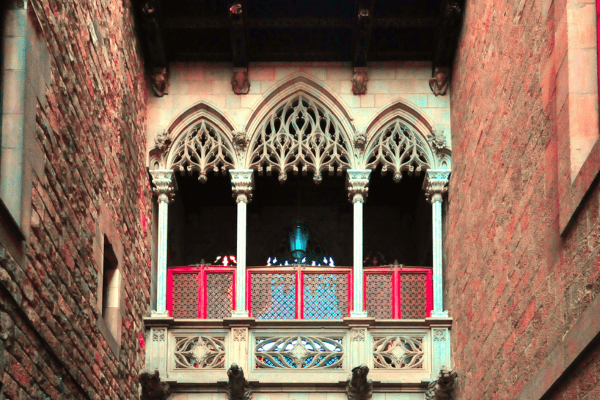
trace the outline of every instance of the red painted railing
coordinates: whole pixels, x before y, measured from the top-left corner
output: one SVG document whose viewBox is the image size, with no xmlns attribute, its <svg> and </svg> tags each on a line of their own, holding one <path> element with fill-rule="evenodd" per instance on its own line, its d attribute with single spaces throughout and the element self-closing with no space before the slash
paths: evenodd
<svg viewBox="0 0 600 400">
<path fill-rule="evenodd" d="M 353 302 L 353 281 L 352 268 L 338 267 L 279 266 L 275 267 L 248 267 L 246 282 L 246 306 L 252 316 L 258 319 L 340 319 L 350 315 Z M 234 307 L 235 291 L 235 267 L 209 266 L 189 266 L 169 269 L 167 277 L 167 309 L 174 318 L 193 318 L 208 319 L 229 317 Z M 364 301 L 369 316 L 381 319 L 403 319 L 424 318 L 430 315 L 433 303 L 432 270 L 427 268 L 392 267 L 365 268 Z"/>
</svg>

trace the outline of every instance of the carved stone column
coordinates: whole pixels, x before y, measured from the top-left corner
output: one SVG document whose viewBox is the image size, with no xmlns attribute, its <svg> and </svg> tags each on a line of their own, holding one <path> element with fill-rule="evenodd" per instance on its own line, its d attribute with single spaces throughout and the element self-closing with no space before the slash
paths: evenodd
<svg viewBox="0 0 600 400">
<path fill-rule="evenodd" d="M 424 183 L 426 194 L 432 204 L 433 246 L 433 280 L 434 302 L 434 308 L 431 313 L 431 317 L 448 317 L 448 312 L 443 310 L 443 279 L 442 256 L 442 209 L 443 193 L 447 191 L 447 186 L 450 170 L 436 169 L 438 170 L 428 170 L 426 176 Z"/>
<path fill-rule="evenodd" d="M 151 170 L 152 181 L 155 186 L 154 192 L 158 197 L 158 223 L 157 258 L 157 297 L 156 310 L 152 315 L 159 316 L 169 316 L 166 307 L 167 255 L 168 210 L 168 203 L 172 202 L 177 186 L 173 171 L 169 170 Z"/>
<path fill-rule="evenodd" d="M 354 305 L 351 317 L 363 318 L 367 318 L 367 313 L 364 308 L 363 299 L 363 284 L 364 280 L 363 269 L 363 205 L 366 200 L 368 189 L 369 178 L 371 171 L 370 169 L 348 169 L 348 182 L 349 200 L 352 201 L 354 209 L 353 232 L 353 278 L 354 282 L 353 289 Z"/>
<path fill-rule="evenodd" d="M 228 171 L 231 173 L 233 195 L 236 199 L 237 207 L 237 258 L 236 281 L 236 292 L 235 309 L 232 315 L 234 317 L 248 317 L 248 312 L 245 305 L 246 289 L 246 250 L 247 218 L 247 204 L 251 201 L 253 185 L 253 170 L 237 170 L 233 169 Z"/>
</svg>

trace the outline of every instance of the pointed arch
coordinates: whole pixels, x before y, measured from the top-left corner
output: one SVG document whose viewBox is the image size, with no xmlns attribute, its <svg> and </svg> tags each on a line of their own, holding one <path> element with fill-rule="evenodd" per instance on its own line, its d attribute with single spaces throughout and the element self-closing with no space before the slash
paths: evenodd
<svg viewBox="0 0 600 400">
<path fill-rule="evenodd" d="M 366 141 L 360 167 L 373 169 L 380 165 L 383 171 L 389 170 L 394 173 L 394 181 L 399 181 L 404 172 L 413 173 L 435 168 L 450 168 L 451 164 L 450 155 L 450 150 L 447 146 L 442 128 L 438 125 L 415 105 L 404 99 L 399 99 L 390 103 L 367 124 Z"/>
<path fill-rule="evenodd" d="M 257 169 L 260 174 L 265 168 L 268 174 L 273 170 L 279 172 L 279 179 L 284 181 L 290 171 L 297 172 L 301 169 L 303 174 L 312 170 L 316 182 L 320 182 L 323 170 L 332 173 L 337 170 L 339 175 L 345 169 L 354 168 L 355 158 L 352 146 L 352 139 L 354 132 L 351 115 L 339 98 L 321 84 L 310 79 L 303 72 L 294 75 L 267 93 L 250 118 L 246 127 L 249 137 L 249 144 L 244 163 L 245 168 Z"/>
<path fill-rule="evenodd" d="M 168 127 L 157 139 L 150 155 L 150 161 L 151 169 L 171 169 L 171 170 L 191 173 L 195 172 L 199 174 L 200 180 L 205 181 L 209 171 L 224 171 L 231 168 L 236 168 L 239 163 L 239 157 L 233 143 L 234 127 L 233 123 L 208 102 L 201 101 L 187 108 L 187 109 L 172 120 Z"/>
</svg>

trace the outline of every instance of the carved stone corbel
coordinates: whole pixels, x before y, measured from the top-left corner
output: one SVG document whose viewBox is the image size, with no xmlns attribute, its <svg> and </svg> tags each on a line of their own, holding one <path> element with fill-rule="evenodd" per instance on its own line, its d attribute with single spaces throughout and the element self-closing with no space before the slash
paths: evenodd
<svg viewBox="0 0 600 400">
<path fill-rule="evenodd" d="M 233 93 L 240 95 L 249 93 L 250 83 L 248 77 L 248 68 L 241 67 L 239 68 L 234 68 L 233 76 L 231 81 Z"/>
<path fill-rule="evenodd" d="M 346 388 L 348 400 L 368 400 L 372 398 L 373 384 L 371 380 L 366 378 L 370 369 L 364 363 L 363 365 L 353 368 L 351 377 L 348 378 Z"/>
<path fill-rule="evenodd" d="M 426 400 L 452 400 L 454 397 L 454 389 L 458 374 L 456 372 L 443 366 L 442 366 L 437 380 L 435 380 L 429 383 L 427 392 L 426 393 Z"/>
<path fill-rule="evenodd" d="M 173 171 L 169 170 L 149 170 L 152 177 L 152 182 L 155 186 L 152 191 L 158 196 L 159 203 L 162 202 L 170 203 L 174 200 L 175 192 L 177 188 L 177 184 L 174 175 Z"/>
<path fill-rule="evenodd" d="M 141 391 L 140 400 L 166 400 L 169 396 L 171 394 L 169 384 L 165 382 L 160 380 L 159 371 L 155 370 L 152 374 L 147 371 L 142 372 L 139 376 L 138 380 L 141 386 Z"/>
<path fill-rule="evenodd" d="M 252 397 L 252 391 L 248 382 L 245 378 L 244 375 L 243 369 L 235 363 L 233 363 L 227 372 L 228 377 L 227 394 L 227 400 L 250 400 Z"/>
<path fill-rule="evenodd" d="M 352 79 L 352 91 L 354 95 L 358 95 L 365 94 L 367 90 L 367 83 L 368 79 L 367 74 L 367 67 L 354 67 L 354 73 Z"/>
<path fill-rule="evenodd" d="M 447 75 L 443 68 L 439 67 L 435 68 L 434 77 L 429 80 L 429 85 L 432 92 L 435 96 L 441 96 L 445 95 L 448 87 L 448 80 Z"/>
<path fill-rule="evenodd" d="M 157 97 L 162 97 L 166 94 L 168 94 L 168 86 L 169 74 L 167 68 L 163 67 L 155 68 L 151 76 L 152 86 L 154 92 Z"/>
</svg>

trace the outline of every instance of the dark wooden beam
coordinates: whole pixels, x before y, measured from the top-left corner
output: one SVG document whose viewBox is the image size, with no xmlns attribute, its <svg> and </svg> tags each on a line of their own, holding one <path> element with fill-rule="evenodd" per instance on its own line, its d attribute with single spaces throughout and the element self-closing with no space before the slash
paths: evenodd
<svg viewBox="0 0 600 400">
<path fill-rule="evenodd" d="M 146 44 L 148 51 L 148 61 L 152 69 L 153 68 L 163 68 L 167 67 L 167 59 L 165 49 L 164 40 L 161 27 L 161 0 L 147 0 L 142 2 L 142 13 L 146 40 Z"/>
<path fill-rule="evenodd" d="M 355 25 L 353 39 L 353 55 L 352 59 L 354 68 L 361 67 L 366 67 L 369 46 L 373 24 L 374 0 L 356 0 L 356 5 L 355 9 L 356 15 Z"/>
<path fill-rule="evenodd" d="M 352 19 L 342 18 L 278 18 L 274 19 L 258 18 L 248 19 L 244 21 L 246 28 L 278 28 L 304 28 L 308 29 L 331 28 L 354 28 L 356 25 L 356 21 Z M 170 17 L 164 24 L 166 30 L 194 30 L 217 29 L 229 28 L 231 23 L 229 19 L 221 18 L 198 18 L 182 16 Z M 438 18 L 429 17 L 407 18 L 373 18 L 373 27 L 404 29 L 411 28 L 434 28 L 438 26 L 439 22 Z"/>
<path fill-rule="evenodd" d="M 247 30 L 245 22 L 245 16 L 247 13 L 247 7 L 246 9 L 247 1 L 245 0 L 237 0 L 232 2 L 230 0 L 229 16 L 231 24 L 231 42 L 232 46 L 234 67 L 240 67 L 247 68 L 248 64 L 247 43 L 248 43 L 247 36 Z"/>
<path fill-rule="evenodd" d="M 438 24 L 438 30 L 433 52 L 432 69 L 432 73 L 438 68 L 450 68 L 454 57 L 463 16 L 463 8 L 461 0 L 443 0 L 442 7 Z"/>
</svg>

